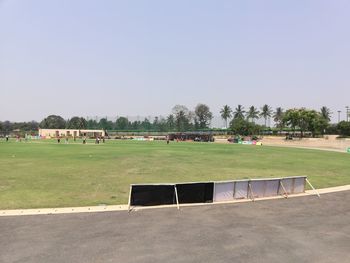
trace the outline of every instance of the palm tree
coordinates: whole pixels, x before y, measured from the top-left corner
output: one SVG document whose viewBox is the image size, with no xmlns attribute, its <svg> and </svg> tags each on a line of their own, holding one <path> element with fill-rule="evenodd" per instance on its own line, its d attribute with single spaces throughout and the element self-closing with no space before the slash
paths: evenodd
<svg viewBox="0 0 350 263">
<path fill-rule="evenodd" d="M 332 113 L 329 108 L 326 107 L 326 106 L 322 106 L 324 107 L 321 107 L 320 111 L 323 118 L 329 122 L 330 120 L 330 116 L 331 118 Z"/>
<path fill-rule="evenodd" d="M 222 109 L 220 111 L 221 116 L 224 121 L 225 119 L 226 128 L 227 130 L 227 120 L 232 117 L 232 110 L 230 106 L 226 105 L 224 105 Z"/>
<path fill-rule="evenodd" d="M 245 113 L 244 109 L 242 105 L 238 105 L 235 109 L 235 112 L 233 112 L 234 116 L 234 119 L 244 119 L 244 113 Z"/>
<path fill-rule="evenodd" d="M 261 111 L 260 116 L 262 116 L 264 118 L 265 122 L 265 128 L 266 126 L 267 118 L 270 117 L 271 117 L 272 111 L 271 107 L 266 104 L 261 108 Z"/>
<path fill-rule="evenodd" d="M 257 108 L 253 106 L 251 106 L 248 111 L 246 116 L 249 122 L 249 120 L 252 120 L 253 123 L 255 123 L 255 119 L 258 119 L 259 116 L 259 112 Z"/>
<path fill-rule="evenodd" d="M 276 122 L 276 127 L 279 127 L 282 131 L 283 125 L 283 120 L 284 112 L 282 108 L 281 107 L 277 107 L 275 112 L 274 113 L 273 117 L 274 119 L 275 124 Z"/>
</svg>

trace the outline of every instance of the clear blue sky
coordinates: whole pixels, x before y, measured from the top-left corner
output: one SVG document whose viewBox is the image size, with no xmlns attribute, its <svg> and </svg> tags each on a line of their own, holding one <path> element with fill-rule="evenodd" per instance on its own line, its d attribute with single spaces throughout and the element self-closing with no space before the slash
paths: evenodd
<svg viewBox="0 0 350 263">
<path fill-rule="evenodd" d="M 232 1 L 188 1 L 150 1 L 72 1 L 0 0 L 0 120 L 11 120 L 16 121 L 39 120 L 50 114 L 59 114 L 66 118 L 73 116 L 167 115 L 175 104 L 182 104 L 192 108 L 199 102 L 208 104 L 215 115 L 219 115 L 220 108 L 226 103 L 234 108 L 237 104 L 261 106 L 266 103 L 274 107 L 305 107 L 318 109 L 324 105 L 330 107 L 337 120 L 337 110 L 345 111 L 345 106 L 350 104 L 350 1 L 295 0 L 285 1 Z"/>
</svg>

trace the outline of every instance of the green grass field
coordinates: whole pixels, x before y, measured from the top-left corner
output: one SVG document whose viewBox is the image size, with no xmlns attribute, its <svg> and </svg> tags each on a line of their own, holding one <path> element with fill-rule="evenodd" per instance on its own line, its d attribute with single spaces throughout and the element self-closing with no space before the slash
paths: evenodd
<svg viewBox="0 0 350 263">
<path fill-rule="evenodd" d="M 104 144 L 96 145 L 90 142 L 86 146 L 80 143 L 58 144 L 54 140 L 25 142 L 17 142 L 11 141 L 7 143 L 2 140 L 0 144 L 0 209 L 78 206 L 105 204 L 127 204 L 130 184 L 134 183 L 198 181 L 290 176 L 299 175 L 307 175 L 314 186 L 320 188 L 350 184 L 350 154 L 302 149 L 261 146 L 204 143 L 172 142 L 167 146 L 165 142 L 123 141 L 108 141 Z"/>
</svg>

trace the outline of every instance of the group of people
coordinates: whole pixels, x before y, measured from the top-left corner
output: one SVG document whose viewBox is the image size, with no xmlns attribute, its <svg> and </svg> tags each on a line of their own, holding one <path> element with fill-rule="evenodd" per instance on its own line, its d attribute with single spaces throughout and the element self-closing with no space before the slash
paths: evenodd
<svg viewBox="0 0 350 263">
<path fill-rule="evenodd" d="M 20 142 L 21 141 L 21 137 L 19 135 L 16 135 L 15 139 L 16 137 L 16 142 Z M 4 137 L 6 142 L 9 142 L 10 137 L 8 136 L 10 135 L 5 135 L 5 137 Z"/>
<path fill-rule="evenodd" d="M 104 144 L 105 142 L 105 138 L 103 137 L 96 137 L 95 142 L 95 144 L 99 144 L 101 140 Z M 87 138 L 88 137 L 84 136 L 82 138 L 82 143 L 85 144 L 87 143 Z M 57 136 L 57 143 L 61 143 L 61 136 Z M 67 135 L 65 138 L 65 144 L 68 144 L 69 140 L 69 138 Z M 76 137 L 74 137 L 73 140 L 76 141 Z"/>
<path fill-rule="evenodd" d="M 16 142 L 22 142 L 22 137 L 20 135 L 17 135 L 15 136 Z M 26 134 L 23 138 L 25 141 L 26 142 L 29 140 L 29 136 Z M 5 141 L 8 142 L 9 142 L 10 136 L 8 135 L 5 136 Z"/>
<path fill-rule="evenodd" d="M 169 136 L 166 136 L 166 143 L 169 144 L 170 140 Z M 177 141 L 175 142 L 179 142 L 179 138 L 174 139 Z"/>
<path fill-rule="evenodd" d="M 69 140 L 69 137 L 65 137 L 65 144 L 68 144 Z M 57 142 L 60 143 L 61 141 L 61 137 L 59 136 L 57 136 Z M 76 141 L 76 139 L 74 136 L 74 141 Z"/>
<path fill-rule="evenodd" d="M 95 144 L 99 144 L 102 139 L 103 144 L 104 142 L 105 144 L 105 138 L 103 137 L 96 137 Z"/>
</svg>

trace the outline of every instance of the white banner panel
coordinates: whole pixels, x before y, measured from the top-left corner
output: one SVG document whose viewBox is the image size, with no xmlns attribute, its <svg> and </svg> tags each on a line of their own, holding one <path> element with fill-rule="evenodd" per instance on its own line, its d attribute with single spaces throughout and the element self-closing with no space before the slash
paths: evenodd
<svg viewBox="0 0 350 263">
<path fill-rule="evenodd" d="M 295 194 L 300 193 L 304 193 L 305 191 L 305 179 L 307 178 L 303 177 L 299 177 L 301 178 L 295 178 L 294 181 L 294 191 L 293 193 Z"/>
<path fill-rule="evenodd" d="M 293 193 L 294 183 L 294 178 L 282 178 L 281 181 L 287 193 L 287 194 L 291 194 Z M 282 194 L 284 194 L 284 191 L 281 185 L 279 193 Z"/>
<path fill-rule="evenodd" d="M 248 180 L 246 181 L 236 181 L 235 184 L 234 199 L 240 199 L 247 198 L 248 196 Z"/>
<path fill-rule="evenodd" d="M 215 182 L 214 187 L 214 202 L 217 202 L 230 201 L 234 200 L 234 182 Z"/>
<path fill-rule="evenodd" d="M 265 181 L 261 180 L 257 180 L 257 181 L 252 180 L 250 183 L 251 183 L 251 188 L 254 198 L 264 197 L 265 191 Z"/>
<path fill-rule="evenodd" d="M 279 179 L 276 179 L 272 180 L 268 180 L 266 181 L 266 185 L 264 197 L 276 196 L 278 195 Z"/>
</svg>

